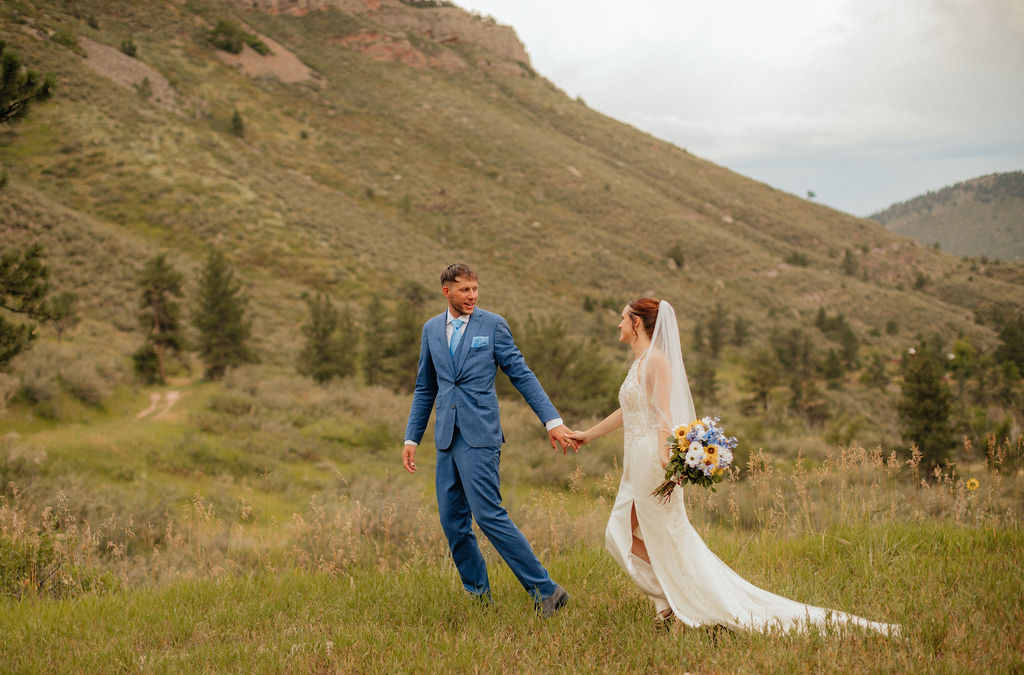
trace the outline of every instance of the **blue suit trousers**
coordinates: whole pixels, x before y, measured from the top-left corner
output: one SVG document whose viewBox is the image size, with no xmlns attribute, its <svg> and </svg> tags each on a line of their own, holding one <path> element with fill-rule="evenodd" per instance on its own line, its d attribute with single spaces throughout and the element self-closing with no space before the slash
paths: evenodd
<svg viewBox="0 0 1024 675">
<path fill-rule="evenodd" d="M 502 503 L 499 479 L 500 447 L 470 447 L 456 427 L 450 448 L 437 451 L 435 482 L 441 523 L 449 544 L 450 550 L 464 586 L 472 594 L 489 594 L 490 588 L 486 566 L 472 528 L 472 520 L 476 520 L 480 529 L 505 561 L 524 588 L 538 601 L 555 593 L 556 586 L 534 553 L 528 541 L 511 520 Z"/>
</svg>

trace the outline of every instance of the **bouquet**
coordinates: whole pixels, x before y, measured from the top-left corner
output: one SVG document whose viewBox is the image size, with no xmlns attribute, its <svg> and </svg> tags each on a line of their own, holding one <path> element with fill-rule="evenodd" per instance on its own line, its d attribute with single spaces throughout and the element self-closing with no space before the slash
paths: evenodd
<svg viewBox="0 0 1024 675">
<path fill-rule="evenodd" d="M 722 481 L 726 471 L 731 465 L 737 441 L 735 437 L 726 437 L 722 430 L 718 425 L 719 418 L 703 417 L 687 424 L 678 426 L 672 432 L 668 440 L 670 456 L 665 471 L 665 480 L 651 493 L 662 503 L 668 503 L 676 486 L 687 482 L 716 490 L 713 485 Z"/>
</svg>

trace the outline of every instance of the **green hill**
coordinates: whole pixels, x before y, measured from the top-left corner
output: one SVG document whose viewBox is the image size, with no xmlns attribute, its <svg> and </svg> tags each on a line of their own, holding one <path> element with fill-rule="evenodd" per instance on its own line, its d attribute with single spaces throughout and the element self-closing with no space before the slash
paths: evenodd
<svg viewBox="0 0 1024 675">
<path fill-rule="evenodd" d="M 911 237 L 927 245 L 936 244 L 944 250 L 957 255 L 1019 261 L 1024 260 L 1024 171 L 992 174 L 966 181 L 896 204 L 870 216 L 894 232 Z"/>
<path fill-rule="evenodd" d="M 136 279 L 145 259 L 162 252 L 185 275 L 189 295 L 209 246 L 220 247 L 236 267 L 249 295 L 256 347 L 265 373 L 293 372 L 309 293 L 324 292 L 350 310 L 371 337 L 409 288 L 426 287 L 425 314 L 441 309 L 435 281 L 442 266 L 459 259 L 482 271 L 482 305 L 517 322 L 558 320 L 568 339 L 593 339 L 590 350 L 616 365 L 601 391 L 610 402 L 626 357 L 614 338 L 618 310 L 641 293 L 667 298 L 677 307 L 691 357 L 706 349 L 714 331 L 726 346 L 714 366 L 719 389 L 703 400 L 749 425 L 753 443 L 794 450 L 811 437 L 896 443 L 900 432 L 891 406 L 896 390 L 875 390 L 860 383 L 866 371 L 883 369 L 888 383 L 902 351 L 924 338 L 947 350 L 962 335 L 976 349 L 990 353 L 1000 341 L 992 317 L 1024 308 L 1024 267 L 1010 263 L 978 266 L 842 213 L 759 184 L 591 110 L 535 73 L 511 31 L 452 7 L 410 2 L 359 3 L 269 3 L 268 12 L 242 9 L 250 4 L 194 0 L 185 2 L 4 2 L 0 35 L 30 66 L 57 74 L 58 94 L 21 121 L 0 129 L 0 161 L 10 179 L 0 195 L 5 248 L 43 242 L 55 288 L 76 290 L 84 320 L 64 344 L 112 365 L 103 371 L 111 391 L 131 384 L 129 355 L 143 340 L 136 327 Z M 856 340 L 856 357 L 826 385 L 824 376 L 806 372 L 794 410 L 808 416 L 794 428 L 770 419 L 789 408 L 783 375 L 760 411 L 749 406 L 744 376 L 762 348 L 776 349 L 783 334 L 812 345 L 806 363 L 817 368 L 840 343 L 814 322 L 839 315 Z M 214 46 L 218 24 L 227 20 L 251 43 L 235 55 Z M 977 418 L 972 435 L 1006 416 L 999 408 Z M 549 376 L 557 404 L 574 394 Z M 44 326 L 42 343 L 53 341 L 52 329 Z M 529 359 L 544 361 L 536 346 Z"/>
</svg>

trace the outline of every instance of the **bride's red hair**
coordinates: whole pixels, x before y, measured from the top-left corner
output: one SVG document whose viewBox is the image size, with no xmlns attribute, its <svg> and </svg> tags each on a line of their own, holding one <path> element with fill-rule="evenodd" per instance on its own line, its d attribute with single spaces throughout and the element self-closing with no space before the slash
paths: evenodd
<svg viewBox="0 0 1024 675">
<path fill-rule="evenodd" d="M 627 305 L 629 315 L 633 318 L 639 318 L 648 337 L 652 339 L 660 305 L 660 301 L 656 299 L 648 297 L 643 297 L 634 300 Z"/>
</svg>

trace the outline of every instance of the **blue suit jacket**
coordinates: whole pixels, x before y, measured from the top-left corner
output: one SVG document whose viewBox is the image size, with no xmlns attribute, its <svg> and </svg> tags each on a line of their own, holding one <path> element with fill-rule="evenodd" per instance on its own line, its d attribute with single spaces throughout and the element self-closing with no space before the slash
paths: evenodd
<svg viewBox="0 0 1024 675">
<path fill-rule="evenodd" d="M 494 381 L 499 366 L 544 424 L 559 415 L 515 344 L 508 324 L 502 316 L 477 308 L 472 313 L 453 359 L 449 351 L 446 333 L 447 310 L 427 321 L 423 328 L 417 378 L 405 438 L 419 443 L 426 429 L 432 405 L 436 411 L 435 443 L 439 451 L 450 447 L 456 425 L 470 447 L 497 447 L 504 442 Z"/>
</svg>

